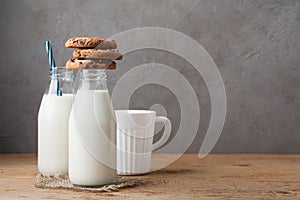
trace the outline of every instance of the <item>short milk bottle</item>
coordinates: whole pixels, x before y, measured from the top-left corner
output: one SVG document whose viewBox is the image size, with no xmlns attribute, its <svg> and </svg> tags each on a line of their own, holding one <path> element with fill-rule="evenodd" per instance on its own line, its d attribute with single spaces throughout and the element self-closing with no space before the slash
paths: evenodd
<svg viewBox="0 0 300 200">
<path fill-rule="evenodd" d="M 50 72 L 50 78 L 49 85 L 43 95 L 38 115 L 38 168 L 40 173 L 45 174 L 68 174 L 68 122 L 73 100 L 73 72 L 63 67 L 54 67 Z"/>
<path fill-rule="evenodd" d="M 78 72 L 79 80 L 78 89 L 75 96 L 69 122 L 69 178 L 72 183 L 76 185 L 91 186 L 101 185 L 111 183 L 116 177 L 116 124 L 111 99 L 106 84 L 106 75 L 105 70 L 85 69 Z"/>
</svg>

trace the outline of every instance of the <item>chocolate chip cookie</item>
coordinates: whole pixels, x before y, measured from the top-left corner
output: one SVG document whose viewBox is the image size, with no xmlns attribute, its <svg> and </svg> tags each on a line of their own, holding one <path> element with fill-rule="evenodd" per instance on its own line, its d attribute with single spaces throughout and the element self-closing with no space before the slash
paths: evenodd
<svg viewBox="0 0 300 200">
<path fill-rule="evenodd" d="M 78 37 L 76 38 L 72 38 L 68 39 L 65 43 L 65 47 L 70 48 L 80 48 L 84 49 L 88 48 L 105 49 L 115 49 L 117 48 L 117 44 L 116 41 L 112 40 L 109 40 L 97 37 Z"/>
<path fill-rule="evenodd" d="M 70 59 L 69 59 L 66 64 L 66 68 L 69 69 L 76 69 L 74 70 L 83 69 L 99 69 L 103 70 L 107 69 L 109 70 L 116 69 L 116 64 L 114 61 L 110 60 L 95 59 L 91 60 Z"/>
<path fill-rule="evenodd" d="M 73 52 L 73 58 L 83 59 L 85 58 L 89 59 L 90 58 L 99 58 L 104 59 L 117 60 L 121 60 L 122 58 L 122 54 L 119 52 L 115 50 L 109 50 L 91 49 L 75 49 Z"/>
</svg>

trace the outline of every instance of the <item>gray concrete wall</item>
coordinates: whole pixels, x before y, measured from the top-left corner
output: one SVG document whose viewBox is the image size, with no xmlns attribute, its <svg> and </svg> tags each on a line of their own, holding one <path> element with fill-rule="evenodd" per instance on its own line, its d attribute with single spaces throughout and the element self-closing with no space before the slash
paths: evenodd
<svg viewBox="0 0 300 200">
<path fill-rule="evenodd" d="M 300 11 L 300 2 L 296 0 L 193 0 L 147 1 L 133 0 L 113 1 L 79 0 L 75 1 L 65 0 L 47 1 L 25 0 L 2 0 L 1 4 L 0 19 L 1 32 L 0 43 L 1 62 L 0 73 L 0 107 L 1 111 L 0 130 L 0 153 L 37 152 L 37 114 L 42 93 L 47 83 L 48 64 L 43 42 L 48 39 L 52 41 L 57 65 L 63 65 L 71 55 L 71 51 L 64 48 L 63 44 L 70 36 L 98 36 L 107 37 L 132 28 L 147 26 L 165 27 L 179 31 L 198 41 L 211 55 L 218 67 L 224 80 L 228 101 L 226 122 L 221 137 L 212 152 L 219 153 L 300 153 Z M 196 138 L 187 152 L 198 152 L 208 126 L 210 115 L 210 100 L 206 86 L 202 78 L 189 63 L 175 55 L 163 51 L 146 50 L 126 55 L 124 61 L 120 62 L 119 69 L 113 73 L 109 73 L 109 88 L 112 89 L 118 78 L 133 66 L 145 62 L 158 62 L 171 66 L 185 76 L 196 92 L 201 110 L 200 128 Z M 175 96 L 168 89 L 158 85 L 146 85 L 136 91 L 132 97 L 130 108 L 148 108 L 157 103 L 163 105 L 173 123 L 173 136 L 178 128 L 180 120 L 177 100 L 170 102 Z"/>
</svg>

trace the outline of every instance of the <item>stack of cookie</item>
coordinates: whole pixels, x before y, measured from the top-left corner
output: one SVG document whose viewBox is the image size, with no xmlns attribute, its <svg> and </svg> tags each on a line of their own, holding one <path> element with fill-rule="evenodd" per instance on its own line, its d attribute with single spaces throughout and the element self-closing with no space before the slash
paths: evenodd
<svg viewBox="0 0 300 200">
<path fill-rule="evenodd" d="M 77 38 L 71 38 L 65 42 L 65 47 L 70 48 L 75 48 L 73 52 L 73 58 L 68 60 L 66 64 L 66 69 L 102 69 L 100 70 L 109 69 L 116 69 L 116 63 L 114 60 L 122 60 L 122 54 L 116 50 L 117 46 L 116 41 L 112 40 L 107 40 L 102 38 L 94 37 L 79 37 Z"/>
</svg>

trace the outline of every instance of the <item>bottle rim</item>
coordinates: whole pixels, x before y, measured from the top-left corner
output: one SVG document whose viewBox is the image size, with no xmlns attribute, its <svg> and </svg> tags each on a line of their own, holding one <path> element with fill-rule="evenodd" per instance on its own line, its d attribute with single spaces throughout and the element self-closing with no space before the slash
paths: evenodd
<svg viewBox="0 0 300 200">
<path fill-rule="evenodd" d="M 81 72 L 80 76 L 81 78 L 82 79 L 86 81 L 93 81 L 91 80 L 100 81 L 106 81 L 107 77 L 106 73 L 105 72 L 107 71 L 103 70 L 87 69 L 82 69 Z"/>
<path fill-rule="evenodd" d="M 73 72 L 74 71 L 66 68 L 67 67 L 61 66 L 57 66 L 59 67 L 54 67 L 49 70 L 49 76 L 51 79 L 54 75 L 53 76 L 53 72 L 56 72 L 57 73 L 57 77 L 59 78 L 70 77 L 70 78 L 74 76 Z"/>
</svg>

